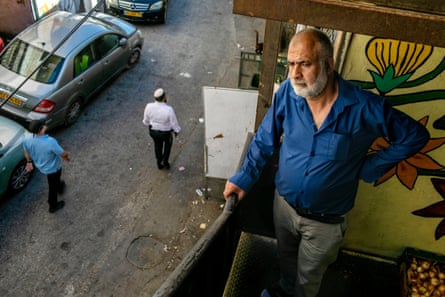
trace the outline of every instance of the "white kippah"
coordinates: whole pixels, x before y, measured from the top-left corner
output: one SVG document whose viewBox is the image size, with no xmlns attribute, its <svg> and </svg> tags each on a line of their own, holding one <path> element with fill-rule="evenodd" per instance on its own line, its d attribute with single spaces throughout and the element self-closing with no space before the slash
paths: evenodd
<svg viewBox="0 0 445 297">
<path fill-rule="evenodd" d="M 154 93 L 154 97 L 155 99 L 159 99 L 163 97 L 165 93 L 163 89 L 161 88 L 157 88 L 159 89 L 156 89 Z"/>
</svg>

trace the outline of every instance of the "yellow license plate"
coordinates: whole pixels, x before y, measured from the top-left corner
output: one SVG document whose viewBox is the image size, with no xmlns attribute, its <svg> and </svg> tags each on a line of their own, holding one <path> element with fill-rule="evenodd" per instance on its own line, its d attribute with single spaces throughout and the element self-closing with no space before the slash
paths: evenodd
<svg viewBox="0 0 445 297">
<path fill-rule="evenodd" d="M 130 11 L 126 11 L 123 13 L 127 16 L 137 17 L 141 17 L 143 16 L 142 12 L 134 12 Z"/>
<path fill-rule="evenodd" d="M 17 98 L 13 97 L 12 97 L 7 101 L 18 106 L 22 106 L 23 105 L 23 101 Z M 9 95 L 5 93 L 1 92 L 0 93 L 0 97 L 2 100 L 6 100 L 7 99 Z"/>
</svg>

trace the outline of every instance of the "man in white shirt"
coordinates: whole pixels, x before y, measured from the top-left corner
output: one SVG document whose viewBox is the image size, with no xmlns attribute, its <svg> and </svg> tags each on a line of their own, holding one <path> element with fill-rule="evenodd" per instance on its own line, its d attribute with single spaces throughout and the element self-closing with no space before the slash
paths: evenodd
<svg viewBox="0 0 445 297">
<path fill-rule="evenodd" d="M 173 108 L 169 105 L 167 105 L 167 99 L 165 91 L 161 88 L 155 90 L 154 95 L 155 101 L 147 104 L 144 111 L 143 124 L 149 127 L 149 132 L 154 141 L 155 147 L 155 153 L 158 169 L 170 169 L 169 158 L 173 141 L 173 133 L 176 137 L 181 130 Z"/>
</svg>

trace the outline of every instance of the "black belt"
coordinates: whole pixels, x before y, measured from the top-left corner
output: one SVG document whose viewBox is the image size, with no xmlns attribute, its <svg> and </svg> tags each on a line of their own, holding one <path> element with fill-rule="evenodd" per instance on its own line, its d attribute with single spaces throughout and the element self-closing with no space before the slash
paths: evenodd
<svg viewBox="0 0 445 297">
<path fill-rule="evenodd" d="M 156 130 L 150 129 L 151 132 L 160 133 L 168 134 L 172 132 L 172 130 L 166 130 L 168 131 L 160 130 Z"/>
<path fill-rule="evenodd" d="M 344 222 L 344 216 L 339 215 L 323 214 L 316 214 L 311 212 L 310 210 L 298 208 L 294 208 L 298 215 L 299 215 L 306 218 L 318 221 L 319 222 L 330 224 L 339 224 Z"/>
</svg>

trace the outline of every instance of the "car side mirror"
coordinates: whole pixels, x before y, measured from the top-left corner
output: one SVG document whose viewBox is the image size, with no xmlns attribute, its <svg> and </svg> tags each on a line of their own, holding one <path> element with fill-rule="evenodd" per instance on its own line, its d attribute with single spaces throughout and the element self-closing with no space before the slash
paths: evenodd
<svg viewBox="0 0 445 297">
<path fill-rule="evenodd" d="M 128 41 L 128 39 L 126 38 L 121 38 L 119 41 L 119 45 L 123 47 L 125 47 L 127 45 Z"/>
</svg>

